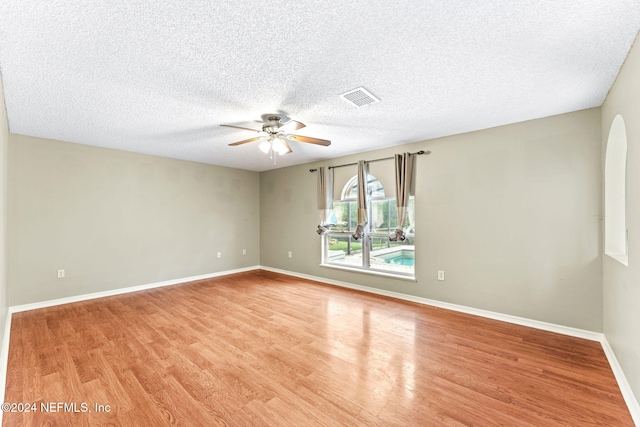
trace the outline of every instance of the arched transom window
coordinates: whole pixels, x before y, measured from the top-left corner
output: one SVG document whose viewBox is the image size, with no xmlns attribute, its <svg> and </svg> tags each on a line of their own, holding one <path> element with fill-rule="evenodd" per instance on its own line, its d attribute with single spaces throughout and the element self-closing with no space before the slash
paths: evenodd
<svg viewBox="0 0 640 427">
<path fill-rule="evenodd" d="M 383 187 L 379 180 L 372 175 L 369 175 L 367 186 L 368 194 L 373 198 L 385 198 L 385 192 Z M 342 194 L 341 200 L 357 200 L 358 192 L 358 183 L 357 176 L 353 176 L 346 184 L 343 189 Z"/>
</svg>

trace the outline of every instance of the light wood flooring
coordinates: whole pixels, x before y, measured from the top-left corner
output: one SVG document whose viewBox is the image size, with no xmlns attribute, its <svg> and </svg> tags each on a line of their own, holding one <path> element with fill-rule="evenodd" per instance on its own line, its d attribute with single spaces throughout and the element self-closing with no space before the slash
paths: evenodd
<svg viewBox="0 0 640 427">
<path fill-rule="evenodd" d="M 340 288 L 263 271 L 254 271 L 208 280 L 14 314 L 12 321 L 5 402 L 36 403 L 36 413 L 4 413 L 3 426 L 121 425 L 126 426 L 540 426 L 634 426 L 600 344 L 593 342 L 459 313 Z M 95 404 L 109 406 L 109 412 L 96 412 Z M 43 413 L 43 406 L 61 411 Z"/>
</svg>

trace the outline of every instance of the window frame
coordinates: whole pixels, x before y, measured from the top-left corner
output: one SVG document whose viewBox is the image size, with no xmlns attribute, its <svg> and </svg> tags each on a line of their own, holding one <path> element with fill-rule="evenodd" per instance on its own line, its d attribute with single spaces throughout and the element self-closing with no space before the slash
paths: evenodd
<svg viewBox="0 0 640 427">
<path fill-rule="evenodd" d="M 374 239 L 379 238 L 386 239 L 390 248 L 392 243 L 388 239 L 389 235 L 396 227 L 391 227 L 392 202 L 395 208 L 395 197 L 389 197 L 385 195 L 383 186 L 373 175 L 369 175 L 368 187 L 373 183 L 377 183 L 373 189 L 380 194 L 381 189 L 383 196 L 368 197 L 368 220 L 367 229 L 362 239 L 358 240 L 361 244 L 361 261 L 358 265 L 330 260 L 329 255 L 330 239 L 334 236 L 344 236 L 350 244 L 355 229 L 351 229 L 351 215 L 352 205 L 357 206 L 357 198 L 348 197 L 350 191 L 357 179 L 357 174 L 347 181 L 341 194 L 342 198 L 334 201 L 334 209 L 336 203 L 345 203 L 348 208 L 346 230 L 331 230 L 323 235 L 321 240 L 322 266 L 370 274 L 379 275 L 415 281 L 416 273 L 416 266 L 414 261 L 413 272 L 396 271 L 389 269 L 377 268 L 371 264 L 371 253 L 373 249 Z M 387 219 L 387 230 L 383 232 L 373 230 L 373 202 L 386 201 L 388 210 Z M 415 256 L 415 232 L 411 233 L 406 232 L 406 239 L 413 241 L 414 258 Z M 415 196 L 411 195 L 413 202 L 415 207 Z"/>
</svg>

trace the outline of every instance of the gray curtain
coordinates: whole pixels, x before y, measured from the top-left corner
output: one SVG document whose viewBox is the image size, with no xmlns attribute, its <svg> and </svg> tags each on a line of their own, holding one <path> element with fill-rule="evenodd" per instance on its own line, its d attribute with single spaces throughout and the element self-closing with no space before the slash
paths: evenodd
<svg viewBox="0 0 640 427">
<path fill-rule="evenodd" d="M 414 162 L 414 157 L 409 153 L 396 154 L 394 159 L 395 165 L 395 178 L 396 202 L 398 213 L 398 227 L 394 233 L 390 234 L 389 240 L 394 241 L 401 240 L 402 242 L 406 238 L 404 230 L 407 220 L 407 213 L 409 202 L 412 181 Z"/>
<path fill-rule="evenodd" d="M 356 240 L 360 239 L 363 235 L 365 231 L 365 228 L 368 222 L 368 185 L 369 167 L 367 162 L 363 161 L 358 161 L 358 206 L 357 210 L 358 216 L 358 225 L 355 232 L 351 236 Z"/>
<path fill-rule="evenodd" d="M 319 167 L 318 170 L 317 191 L 318 201 L 318 213 L 320 217 L 320 223 L 317 230 L 318 234 L 322 234 L 328 231 L 332 224 L 330 224 L 333 208 L 333 172 L 327 167 Z"/>
</svg>

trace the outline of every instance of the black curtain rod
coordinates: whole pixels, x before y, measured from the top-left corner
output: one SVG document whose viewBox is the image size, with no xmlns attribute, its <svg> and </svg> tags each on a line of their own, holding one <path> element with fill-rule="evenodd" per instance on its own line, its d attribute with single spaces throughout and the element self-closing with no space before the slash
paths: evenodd
<svg viewBox="0 0 640 427">
<path fill-rule="evenodd" d="M 332 169 L 349 166 L 357 165 L 359 163 L 348 163 L 350 164 L 346 164 L 334 166 L 331 166 L 327 169 Z M 424 151 L 423 150 L 413 153 L 408 153 L 411 155 L 416 155 L 431 154 L 431 151 Z M 393 157 L 385 157 L 387 158 L 383 158 L 366 161 L 369 163 L 386 160 L 390 160 L 395 158 Z M 309 172 L 313 172 L 317 171 L 317 167 L 316 169 L 310 169 Z"/>
</svg>

